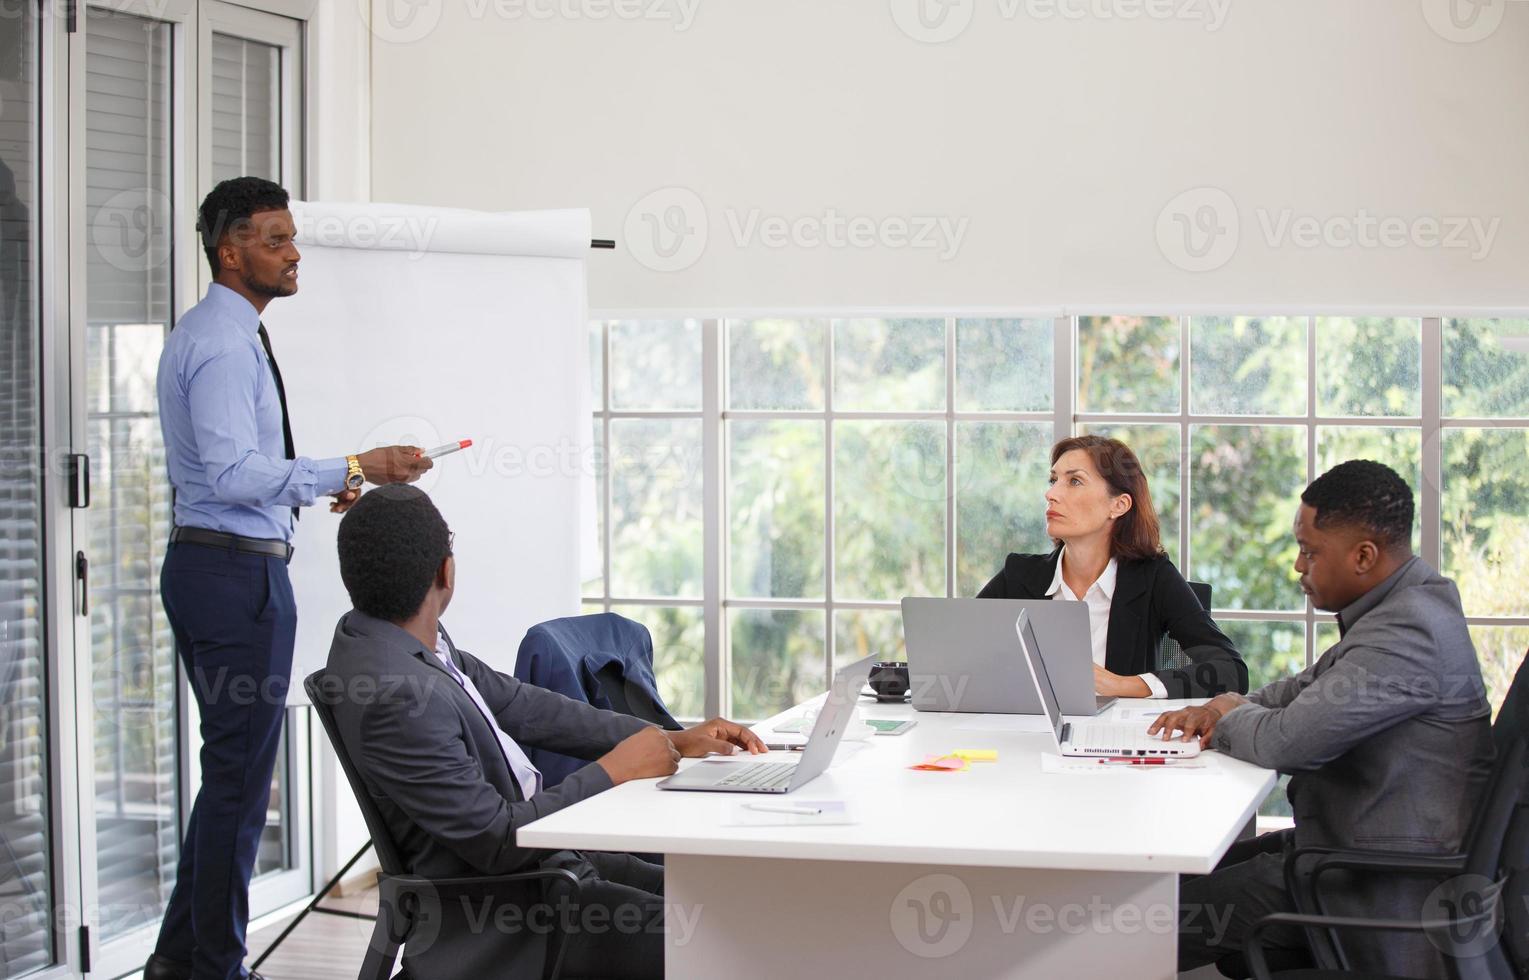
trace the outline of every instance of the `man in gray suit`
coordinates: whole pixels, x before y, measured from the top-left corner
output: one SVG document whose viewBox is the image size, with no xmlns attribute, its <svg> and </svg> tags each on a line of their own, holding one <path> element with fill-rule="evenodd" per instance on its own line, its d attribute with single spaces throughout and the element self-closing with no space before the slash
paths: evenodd
<svg viewBox="0 0 1529 980">
<path fill-rule="evenodd" d="M 1294 910 L 1282 876 L 1284 849 L 1318 846 L 1432 853 L 1457 852 L 1492 764 L 1490 710 L 1457 588 L 1411 552 L 1413 492 L 1393 470 L 1373 461 L 1348 461 L 1319 477 L 1304 491 L 1294 527 L 1299 553 L 1294 567 L 1315 608 L 1336 612 L 1341 640 L 1302 673 L 1266 685 L 1247 696 L 1224 694 L 1202 706 L 1164 713 L 1149 729 L 1168 738 L 1175 732 L 1237 758 L 1291 775 L 1288 791 L 1296 822 L 1293 830 L 1236 845 L 1213 873 L 1181 882 L 1180 970 L 1192 969 L 1240 949 L 1251 926 L 1266 914 Z M 1329 913 L 1420 921 L 1424 901 L 1437 882 L 1371 876 L 1346 880 L 1327 906 Z M 1441 953 L 1420 933 L 1356 933 L 1343 938 L 1358 969 L 1420 977 L 1445 975 Z M 1300 932 L 1271 933 L 1271 943 L 1297 951 L 1306 945 Z"/>
<path fill-rule="evenodd" d="M 551 928 L 568 935 L 563 976 L 662 977 L 664 940 L 663 869 L 632 855 L 538 850 L 517 845 L 517 828 L 625 781 L 670 775 L 681 757 L 766 751 L 762 742 L 746 728 L 719 718 L 683 732 L 664 731 L 638 719 L 592 707 L 499 673 L 455 646 L 439 623 L 454 590 L 453 535 L 427 495 L 412 486 L 382 487 L 361 497 L 345 516 L 338 537 L 341 574 L 355 608 L 338 623 L 322 686 L 345 745 L 411 873 L 432 877 L 506 874 L 539 868 L 567 868 L 581 880 L 576 907 L 552 908 L 534 884 L 496 895 L 442 896 L 440 911 L 405 944 L 404 968 L 415 978 L 540 977 Z M 539 746 L 593 761 L 548 790 L 521 746 Z"/>
</svg>

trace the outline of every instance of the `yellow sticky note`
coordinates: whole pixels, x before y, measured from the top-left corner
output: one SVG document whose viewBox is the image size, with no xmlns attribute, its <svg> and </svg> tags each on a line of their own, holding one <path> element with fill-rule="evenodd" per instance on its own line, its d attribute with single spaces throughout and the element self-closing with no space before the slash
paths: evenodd
<svg viewBox="0 0 1529 980">
<path fill-rule="evenodd" d="M 996 762 L 998 758 L 998 751 L 989 749 L 957 749 L 951 754 L 969 762 Z"/>
</svg>

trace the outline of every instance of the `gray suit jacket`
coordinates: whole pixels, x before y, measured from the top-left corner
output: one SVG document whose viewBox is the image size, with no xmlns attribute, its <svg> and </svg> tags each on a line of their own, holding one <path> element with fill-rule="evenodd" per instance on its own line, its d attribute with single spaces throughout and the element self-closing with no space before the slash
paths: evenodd
<svg viewBox="0 0 1529 980">
<path fill-rule="evenodd" d="M 555 787 L 524 799 L 492 729 L 464 690 L 417 639 L 393 624 L 352 610 L 339 620 L 328 660 L 326 684 L 340 695 L 332 700 L 340 734 L 410 873 L 433 877 L 503 874 L 543 867 L 564 867 L 585 878 L 594 872 L 582 854 L 520 847 L 516 841 L 517 828 L 611 787 L 609 776 L 597 763 L 584 766 Z M 441 918 L 405 945 L 405 966 L 415 978 L 540 976 L 545 935 L 523 926 L 514 908 L 538 901 L 535 887 L 498 895 L 499 903 L 486 907 L 480 899 L 443 901 Z M 475 684 L 499 726 L 524 748 L 541 747 L 593 761 L 648 724 L 637 719 L 596 708 L 499 673 L 453 645 L 442 628 L 457 667 Z"/>
<path fill-rule="evenodd" d="M 1394 574 L 1337 614 L 1342 638 L 1305 671 L 1262 687 L 1218 722 L 1211 746 L 1232 756 L 1291 775 L 1288 794 L 1295 816 L 1295 845 L 1394 850 L 1424 853 L 1456 852 L 1461 845 L 1493 762 L 1489 704 L 1455 584 L 1415 557 Z M 1373 888 L 1357 885 L 1330 909 L 1338 913 L 1407 917 L 1416 922 L 1422 900 L 1434 885 L 1417 882 Z M 1361 961 L 1409 976 L 1443 969 L 1427 940 L 1380 934 L 1370 939 Z"/>
</svg>

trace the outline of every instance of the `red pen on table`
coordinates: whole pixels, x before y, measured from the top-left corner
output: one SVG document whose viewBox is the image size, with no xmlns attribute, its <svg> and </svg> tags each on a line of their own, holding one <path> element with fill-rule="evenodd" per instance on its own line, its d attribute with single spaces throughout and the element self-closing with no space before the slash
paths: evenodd
<svg viewBox="0 0 1529 980">
<path fill-rule="evenodd" d="M 1165 758 L 1114 757 L 1106 757 L 1096 760 L 1101 764 L 1124 765 L 1165 765 L 1170 761 Z"/>
<path fill-rule="evenodd" d="M 472 439 L 466 439 L 456 442 L 448 443 L 417 454 L 417 458 L 426 458 L 433 459 L 459 451 L 472 445 Z"/>
</svg>

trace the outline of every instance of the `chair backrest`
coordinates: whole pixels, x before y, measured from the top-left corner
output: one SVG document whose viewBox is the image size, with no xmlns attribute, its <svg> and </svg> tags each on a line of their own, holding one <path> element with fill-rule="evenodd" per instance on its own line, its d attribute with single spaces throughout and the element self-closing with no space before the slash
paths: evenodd
<svg viewBox="0 0 1529 980">
<path fill-rule="evenodd" d="M 1498 941 L 1483 951 L 1468 935 L 1453 938 L 1473 955 L 1448 960 L 1460 980 L 1495 980 L 1529 974 L 1529 738 L 1529 677 L 1528 656 L 1520 665 L 1492 729 L 1496 755 L 1489 780 L 1480 800 L 1466 842 L 1466 871 L 1458 880 L 1468 891 L 1487 882 L 1501 882 L 1503 929 Z M 1445 903 L 1455 902 L 1464 913 L 1478 896 L 1463 894 L 1446 897 Z"/>
<path fill-rule="evenodd" d="M 332 701 L 336 687 L 326 688 L 324 684 L 325 670 L 318 670 L 304 679 L 304 689 L 326 733 L 349 783 L 368 829 L 382 872 L 387 875 L 398 875 L 406 872 L 402 858 L 383 818 L 359 774 L 339 732 Z"/>
<path fill-rule="evenodd" d="M 1165 635 L 1160 642 L 1157 660 L 1157 670 L 1167 670 L 1190 666 L 1192 661 L 1184 652 L 1182 647 L 1170 637 Z M 1205 583 L 1191 581 L 1187 583 L 1203 608 L 1208 611 L 1212 604 L 1212 587 Z"/>
</svg>

